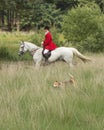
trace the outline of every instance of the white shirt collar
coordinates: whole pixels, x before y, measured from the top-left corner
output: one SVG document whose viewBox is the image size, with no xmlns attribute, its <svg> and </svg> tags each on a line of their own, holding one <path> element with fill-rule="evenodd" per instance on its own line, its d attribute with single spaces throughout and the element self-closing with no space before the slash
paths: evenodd
<svg viewBox="0 0 104 130">
<path fill-rule="evenodd" d="M 45 33 L 46 36 L 49 31 L 48 32 L 48 29 Z"/>
</svg>

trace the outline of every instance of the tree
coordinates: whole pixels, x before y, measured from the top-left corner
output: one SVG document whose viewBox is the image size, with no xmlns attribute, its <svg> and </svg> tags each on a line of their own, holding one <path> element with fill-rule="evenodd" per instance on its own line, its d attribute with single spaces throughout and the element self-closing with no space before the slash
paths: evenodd
<svg viewBox="0 0 104 130">
<path fill-rule="evenodd" d="M 57 8 L 59 8 L 63 11 L 65 12 L 70 9 L 77 6 L 78 4 L 78 0 L 54 0 L 55 4 L 56 4 Z"/>
<path fill-rule="evenodd" d="M 13 27 L 17 27 L 17 30 L 19 30 L 20 26 L 20 18 L 23 14 L 24 10 L 27 10 L 27 8 L 31 10 L 32 8 L 32 3 L 36 3 L 34 2 L 38 0 L 1 0 L 0 3 L 0 16 L 1 26 L 4 27 L 2 26 L 7 26 L 7 27 L 9 31 L 13 29 L 15 28 Z M 30 6 L 31 4 L 31 8 Z"/>
<path fill-rule="evenodd" d="M 28 30 L 28 28 L 35 27 L 38 29 L 39 29 L 44 26 L 48 24 L 48 25 L 53 26 L 59 26 L 60 24 L 60 22 L 59 22 L 61 18 L 60 15 L 60 10 L 58 9 L 56 9 L 55 5 L 46 3 L 36 3 L 38 4 L 33 4 L 31 9 L 26 8 L 28 9 L 26 10 L 22 10 L 22 14 L 20 18 L 22 19 L 20 21 L 21 25 L 21 29 L 25 29 L 26 31 L 26 27 Z"/>
<path fill-rule="evenodd" d="M 93 2 L 96 3 L 100 8 L 102 13 L 103 12 L 104 14 L 104 0 L 79 0 L 79 4 L 82 5 L 88 4 L 89 2 Z"/>
</svg>

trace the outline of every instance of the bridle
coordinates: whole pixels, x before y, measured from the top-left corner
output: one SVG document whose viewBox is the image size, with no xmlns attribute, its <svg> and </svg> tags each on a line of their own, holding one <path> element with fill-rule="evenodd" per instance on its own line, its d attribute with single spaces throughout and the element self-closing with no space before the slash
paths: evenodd
<svg viewBox="0 0 104 130">
<path fill-rule="evenodd" d="M 23 43 L 21 48 L 20 55 L 23 55 L 24 53 L 24 49 L 25 45 L 23 41 L 22 43 Z"/>
<path fill-rule="evenodd" d="M 22 52 L 24 52 L 24 50 L 25 44 L 20 48 L 22 48 Z"/>
<path fill-rule="evenodd" d="M 19 55 L 23 55 L 25 51 L 24 47 L 25 49 L 25 44 L 22 40 L 21 51 L 20 50 Z M 38 49 L 33 49 L 30 51 L 31 55 L 35 55 L 33 54 L 41 47 L 36 48 Z"/>
</svg>

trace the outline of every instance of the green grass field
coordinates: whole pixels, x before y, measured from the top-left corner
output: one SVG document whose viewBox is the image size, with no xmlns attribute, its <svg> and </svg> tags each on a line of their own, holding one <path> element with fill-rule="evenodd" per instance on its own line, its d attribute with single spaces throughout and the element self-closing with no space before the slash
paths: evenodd
<svg viewBox="0 0 104 130">
<path fill-rule="evenodd" d="M 39 69 L 35 69 L 34 65 L 32 61 L 28 62 L 0 62 L 0 130 L 104 130 L 104 58 L 103 54 L 91 54 L 90 56 L 94 59 L 94 63 L 88 63 L 84 64 L 79 60 L 75 59 L 73 60 L 77 60 L 77 64 L 72 70 L 68 65 L 64 63 L 58 62 L 45 67 L 41 66 Z M 77 84 L 75 88 L 69 84 L 66 87 L 56 88 L 53 87 L 53 82 L 57 80 L 60 81 L 69 80 L 68 72 L 72 74 L 76 80 Z"/>
</svg>

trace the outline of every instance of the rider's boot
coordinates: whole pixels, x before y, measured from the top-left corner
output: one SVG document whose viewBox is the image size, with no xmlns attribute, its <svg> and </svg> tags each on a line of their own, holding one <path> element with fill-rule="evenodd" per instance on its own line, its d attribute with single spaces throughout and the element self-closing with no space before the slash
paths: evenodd
<svg viewBox="0 0 104 130">
<path fill-rule="evenodd" d="M 51 55 L 51 51 L 47 52 L 49 53 L 44 54 L 45 59 L 45 63 L 46 65 L 49 64 L 48 59 Z"/>
<path fill-rule="evenodd" d="M 47 60 L 51 55 L 51 51 L 50 51 L 45 54 L 44 55 L 44 56 Z"/>
</svg>

